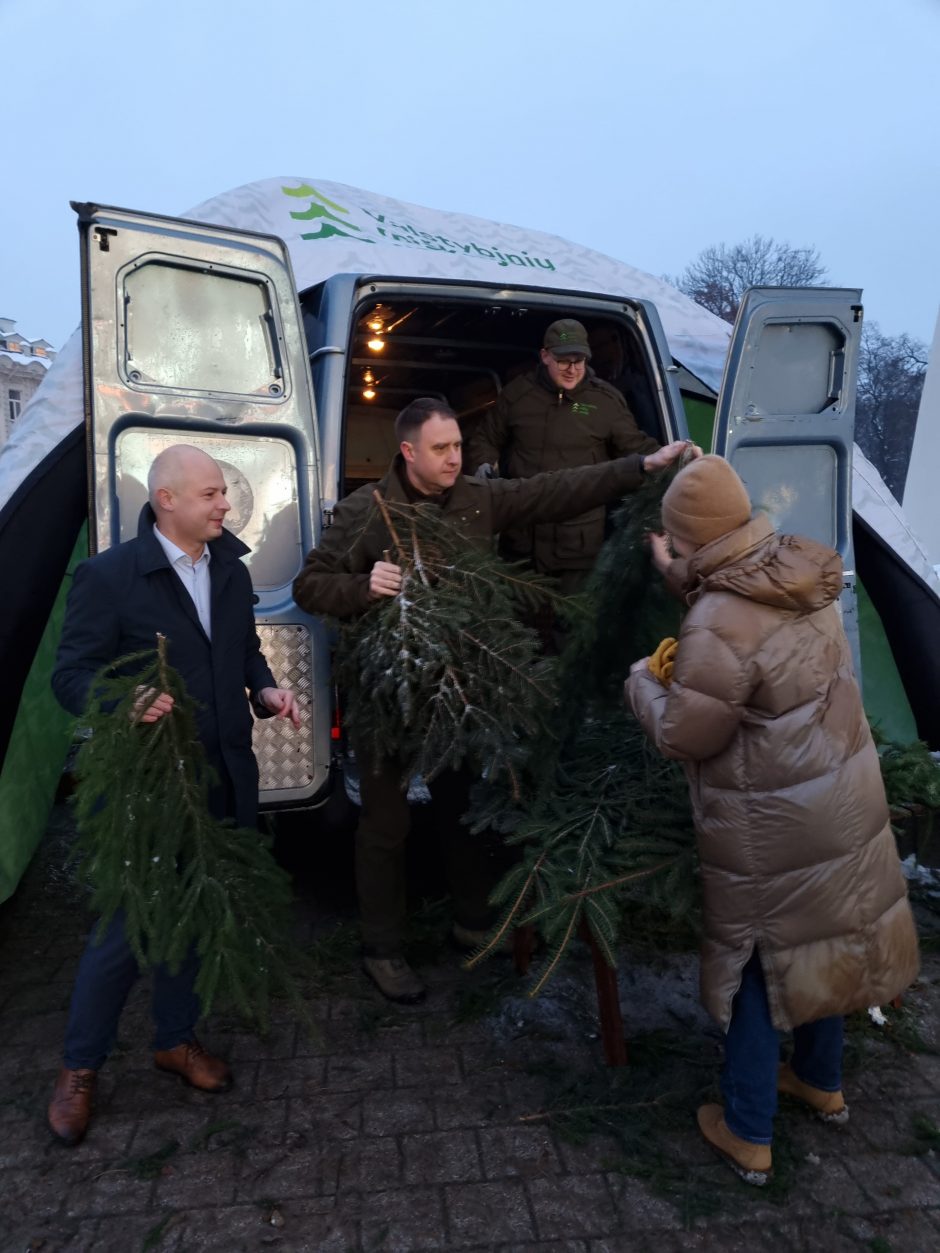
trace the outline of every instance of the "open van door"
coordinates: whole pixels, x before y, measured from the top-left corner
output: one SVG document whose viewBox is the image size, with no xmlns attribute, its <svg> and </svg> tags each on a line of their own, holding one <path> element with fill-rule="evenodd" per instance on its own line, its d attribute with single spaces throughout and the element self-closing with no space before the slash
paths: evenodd
<svg viewBox="0 0 940 1253">
<path fill-rule="evenodd" d="M 180 441 L 200 447 L 222 464 L 232 508 L 224 524 L 252 548 L 245 561 L 251 574 L 261 646 L 279 683 L 297 692 L 303 724 L 299 733 L 280 719 L 256 721 L 254 745 L 260 769 L 262 805 L 296 808 L 320 800 L 328 780 L 330 761 L 329 655 L 323 628 L 294 606 L 290 587 L 306 552 L 317 542 L 320 515 L 316 423 L 305 341 L 287 249 L 274 237 L 88 204 L 72 204 L 79 217 L 82 257 L 83 344 L 91 551 L 98 551 L 136 535 L 150 463 L 161 450 Z"/>
<path fill-rule="evenodd" d="M 851 503 L 856 373 L 862 321 L 861 291 L 857 289 L 790 288 L 752 288 L 744 295 L 735 324 L 716 411 L 714 451 L 729 459 L 745 483 L 755 506 L 767 512 L 778 531 L 807 535 L 839 551 L 845 565 L 841 602 L 844 623 L 860 676 Z"/>
</svg>

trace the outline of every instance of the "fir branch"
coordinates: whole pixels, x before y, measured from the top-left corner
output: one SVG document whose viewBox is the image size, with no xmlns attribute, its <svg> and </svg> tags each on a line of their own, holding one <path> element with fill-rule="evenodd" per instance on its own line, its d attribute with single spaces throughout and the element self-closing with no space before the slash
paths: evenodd
<svg viewBox="0 0 940 1253">
<path fill-rule="evenodd" d="M 96 677 L 85 722 L 91 732 L 80 748 L 75 768 L 80 782 L 76 804 L 79 833 L 75 854 L 91 890 L 92 904 L 102 918 L 100 933 L 121 909 L 128 943 L 142 968 L 163 963 L 175 971 L 193 950 L 202 958 L 196 986 L 204 1014 L 220 999 L 228 1000 L 248 1020 L 265 1027 L 272 996 L 287 996 L 300 1017 L 310 1018 L 294 975 L 295 949 L 288 931 L 293 897 L 288 876 L 275 864 L 265 840 L 255 831 L 217 820 L 209 813 L 208 794 L 214 776 L 196 731 L 194 707 L 177 672 L 166 662 L 166 641 L 159 636 L 157 651 L 121 657 Z M 149 725 L 140 721 L 150 692 L 166 692 L 175 699 L 172 711 Z"/>
</svg>

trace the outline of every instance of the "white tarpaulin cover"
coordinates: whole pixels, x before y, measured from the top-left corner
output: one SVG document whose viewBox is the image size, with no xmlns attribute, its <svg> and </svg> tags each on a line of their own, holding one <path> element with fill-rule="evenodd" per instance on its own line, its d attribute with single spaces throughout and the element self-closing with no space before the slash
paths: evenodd
<svg viewBox="0 0 940 1253">
<path fill-rule="evenodd" d="M 456 213 L 429 209 L 337 183 L 300 177 L 267 179 L 245 185 L 208 200 L 181 216 L 240 229 L 276 235 L 287 242 L 297 285 L 301 291 L 338 272 L 493 281 L 646 299 L 656 305 L 674 357 L 716 391 L 720 384 L 731 327 L 661 279 L 560 237 Z M 70 338 L 0 452 L 0 509 L 42 458 L 82 421 L 81 343 L 77 332 Z M 856 448 L 852 506 L 938 594 L 940 584 L 898 506 L 873 467 Z"/>
</svg>

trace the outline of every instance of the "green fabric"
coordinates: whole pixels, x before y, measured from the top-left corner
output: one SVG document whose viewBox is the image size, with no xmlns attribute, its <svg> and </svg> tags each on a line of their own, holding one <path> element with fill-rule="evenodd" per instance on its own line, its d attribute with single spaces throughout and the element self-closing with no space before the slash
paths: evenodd
<svg viewBox="0 0 940 1253">
<path fill-rule="evenodd" d="M 684 394 L 682 398 L 690 435 L 694 442 L 707 452 L 712 448 L 713 432 L 716 406 L 714 402 Z"/>
<path fill-rule="evenodd" d="M 51 691 L 50 680 L 64 615 L 66 597 L 74 566 L 88 554 L 87 527 L 83 527 L 28 676 L 0 776 L 0 903 L 12 895 L 46 828 L 72 732 L 74 719 L 59 706 Z"/>
<path fill-rule="evenodd" d="M 918 739 L 916 723 L 886 635 L 879 614 L 859 579 L 856 586 L 862 670 L 863 701 L 867 715 L 889 741 L 901 744 L 908 744 Z"/>
</svg>

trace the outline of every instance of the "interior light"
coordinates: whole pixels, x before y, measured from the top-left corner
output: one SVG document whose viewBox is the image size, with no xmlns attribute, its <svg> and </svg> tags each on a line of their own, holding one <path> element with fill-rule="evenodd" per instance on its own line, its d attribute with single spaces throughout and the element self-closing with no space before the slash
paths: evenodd
<svg viewBox="0 0 940 1253">
<path fill-rule="evenodd" d="M 374 352 L 380 352 L 384 349 L 385 343 L 381 338 L 376 337 L 367 341 L 367 347 Z"/>
<path fill-rule="evenodd" d="M 371 387 L 366 387 L 362 392 L 362 398 L 367 401 L 370 401 L 374 399 L 376 395 L 376 391 Z"/>
<path fill-rule="evenodd" d="M 367 369 L 363 376 L 363 382 L 366 384 L 370 384 L 375 381 L 374 376 L 371 371 L 372 370 Z"/>
<path fill-rule="evenodd" d="M 376 333 L 381 333 L 384 325 L 382 319 L 374 316 L 367 324 L 368 329 Z"/>
</svg>

